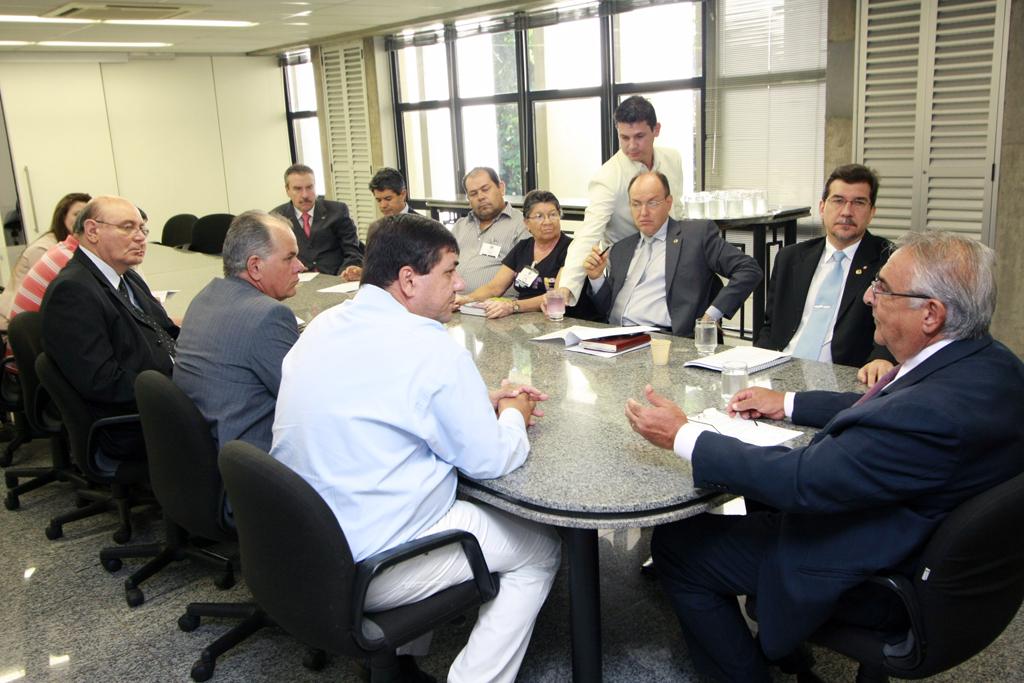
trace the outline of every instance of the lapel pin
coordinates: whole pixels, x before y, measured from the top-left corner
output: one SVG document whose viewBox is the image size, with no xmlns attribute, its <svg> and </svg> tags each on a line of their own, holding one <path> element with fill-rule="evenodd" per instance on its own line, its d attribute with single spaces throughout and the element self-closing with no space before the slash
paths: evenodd
<svg viewBox="0 0 1024 683">
<path fill-rule="evenodd" d="M 679 243 L 679 239 L 677 238 L 675 239 L 673 239 L 673 244 L 677 244 Z"/>
<path fill-rule="evenodd" d="M 863 274 L 863 268 L 858 268 L 855 272 L 855 274 L 859 275 Z"/>
</svg>

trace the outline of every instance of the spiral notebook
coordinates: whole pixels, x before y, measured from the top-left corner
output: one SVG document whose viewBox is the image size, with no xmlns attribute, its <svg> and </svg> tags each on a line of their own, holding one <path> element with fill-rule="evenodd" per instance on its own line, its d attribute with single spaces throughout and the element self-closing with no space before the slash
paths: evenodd
<svg viewBox="0 0 1024 683">
<path fill-rule="evenodd" d="M 791 355 L 780 352 L 756 347 L 737 346 L 718 353 L 685 362 L 683 366 L 698 367 L 721 372 L 725 363 L 731 361 L 738 361 L 745 362 L 750 373 L 756 372 L 790 361 Z"/>
</svg>

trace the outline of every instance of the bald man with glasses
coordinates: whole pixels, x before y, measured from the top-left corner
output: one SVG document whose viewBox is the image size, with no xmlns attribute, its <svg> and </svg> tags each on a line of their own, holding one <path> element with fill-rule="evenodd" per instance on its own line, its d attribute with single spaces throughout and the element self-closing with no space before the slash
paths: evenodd
<svg viewBox="0 0 1024 683">
<path fill-rule="evenodd" d="M 48 288 L 41 304 L 43 349 L 88 405 L 94 419 L 136 412 L 134 386 L 135 377 L 144 370 L 153 369 L 171 376 L 175 342 L 179 330 L 133 268 L 141 264 L 145 256 L 148 229 L 138 207 L 122 197 L 100 196 L 88 202 L 73 229 L 80 246 L 67 265 Z M 116 432 L 104 430 L 100 435 L 102 455 L 117 461 L 144 458 L 141 431 L 135 425 Z"/>
</svg>

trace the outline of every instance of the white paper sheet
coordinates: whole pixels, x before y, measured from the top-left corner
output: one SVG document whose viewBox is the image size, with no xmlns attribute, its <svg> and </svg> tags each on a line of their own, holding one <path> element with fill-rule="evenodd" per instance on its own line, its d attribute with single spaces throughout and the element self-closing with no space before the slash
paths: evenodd
<svg viewBox="0 0 1024 683">
<path fill-rule="evenodd" d="M 690 417 L 691 421 L 712 426 L 724 435 L 731 436 L 751 445 L 764 446 L 778 445 L 802 435 L 800 431 L 784 428 L 758 420 L 748 420 L 738 417 L 731 418 L 725 413 L 715 408 L 708 408 Z"/>
<path fill-rule="evenodd" d="M 317 290 L 319 293 L 348 293 L 355 292 L 358 288 L 360 283 L 357 280 L 352 282 L 346 282 Z"/>
</svg>

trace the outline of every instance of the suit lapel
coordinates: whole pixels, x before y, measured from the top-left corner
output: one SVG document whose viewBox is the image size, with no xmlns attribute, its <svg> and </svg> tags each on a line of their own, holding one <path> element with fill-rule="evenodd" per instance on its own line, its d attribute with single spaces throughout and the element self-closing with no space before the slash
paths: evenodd
<svg viewBox="0 0 1024 683">
<path fill-rule="evenodd" d="M 150 320 L 121 296 L 121 294 L 112 287 L 109 281 L 87 255 L 76 253 L 75 258 L 79 258 L 82 263 L 98 282 L 102 289 L 113 302 L 127 312 L 140 324 L 150 327 L 155 323 Z M 145 305 L 143 300 L 147 294 L 146 287 L 140 287 L 137 281 L 142 279 L 132 271 L 127 271 L 124 276 L 126 280 L 130 281 L 140 305 Z"/>
<path fill-rule="evenodd" d="M 612 284 L 611 299 L 612 305 L 623 286 L 640 237 L 639 231 L 617 243 L 616 248 L 620 243 L 622 247 L 611 249 L 611 257 L 612 261 L 610 271 L 612 275 Z"/>
<path fill-rule="evenodd" d="M 681 222 L 669 219 L 666 235 L 665 254 L 666 263 L 665 268 L 665 284 L 666 304 L 671 309 L 671 293 L 673 289 L 673 282 L 676 275 L 683 245 L 683 227 Z"/>
<path fill-rule="evenodd" d="M 845 314 L 856 301 L 860 300 L 875 274 L 870 266 L 878 260 L 878 244 L 866 233 L 856 252 L 846 279 L 837 316 L 837 321 Z"/>
<path fill-rule="evenodd" d="M 810 285 L 825 247 L 824 237 L 821 241 L 816 247 L 805 250 L 802 254 L 795 270 L 794 285 L 794 291 L 799 292 L 809 292 Z"/>
</svg>

